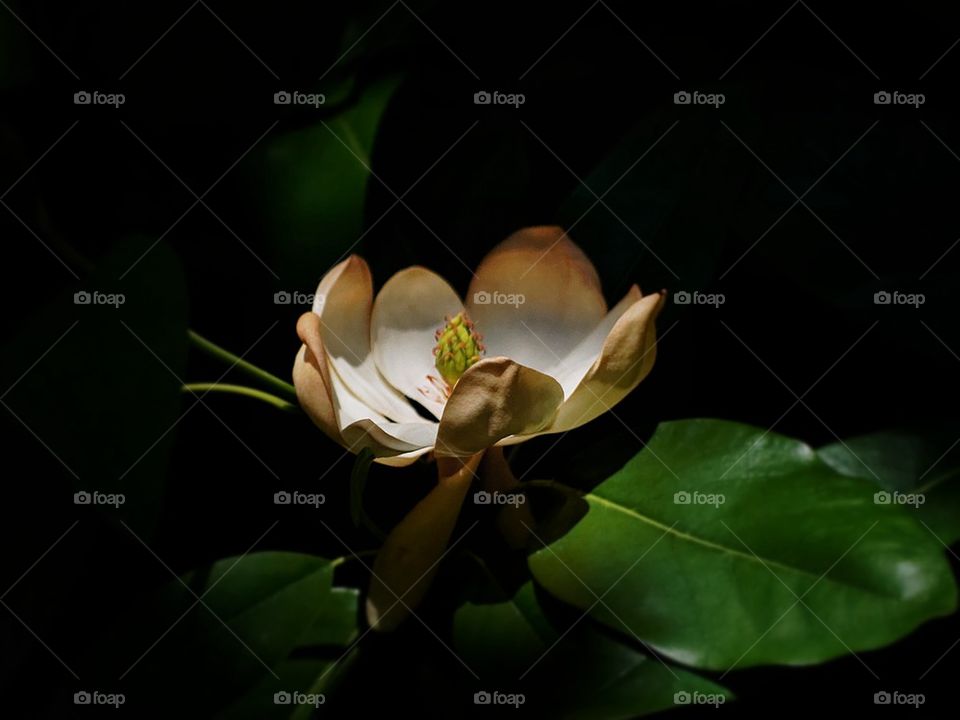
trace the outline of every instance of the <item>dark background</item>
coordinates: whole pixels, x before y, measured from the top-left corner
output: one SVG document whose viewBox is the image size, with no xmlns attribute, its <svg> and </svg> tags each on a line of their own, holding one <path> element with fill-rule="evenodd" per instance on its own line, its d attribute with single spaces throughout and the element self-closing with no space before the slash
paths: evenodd
<svg viewBox="0 0 960 720">
<path fill-rule="evenodd" d="M 646 382 L 610 414 L 556 442 L 550 437 L 525 444 L 514 457 L 517 472 L 588 487 L 625 462 L 661 420 L 706 415 L 771 427 L 816 445 L 883 428 L 944 426 L 955 419 L 960 346 L 957 312 L 960 164 L 957 102 L 960 14 L 934 2 L 838 7 L 831 3 L 609 4 L 423 3 L 273 3 L 244 5 L 209 0 L 204 4 L 19 2 L 0 9 L 0 175 L 3 275 L 4 388 L 5 490 L 1 505 L 2 590 L 13 584 L 76 519 L 80 523 L 3 598 L 28 627 L 4 610 L 0 618 L 0 689 L 13 717 L 43 716 L 48 696 L 76 685 L 45 643 L 71 667 L 96 675 L 95 650 L 105 629 L 171 575 L 117 519 L 73 506 L 70 493 L 85 486 L 122 487 L 135 499 L 125 522 L 177 573 L 246 550 L 279 518 L 257 547 L 339 556 L 344 548 L 304 514 L 277 512 L 271 494 L 294 487 L 327 493 L 330 525 L 357 550 L 377 547 L 375 537 L 355 530 L 345 512 L 350 459 L 308 423 L 243 399 L 211 397 L 151 446 L 195 400 L 166 393 L 180 382 L 218 379 L 226 367 L 177 344 L 171 317 L 286 379 L 299 344 L 293 326 L 303 308 L 273 304 L 277 290 L 308 292 L 361 233 L 328 226 L 331 201 L 306 182 L 321 125 L 379 82 L 398 81 L 373 145 L 360 252 L 380 283 L 406 264 L 426 264 L 465 292 L 471 269 L 495 243 L 525 224 L 576 224 L 571 234 L 598 266 L 611 305 L 633 281 L 644 288 L 724 293 L 723 307 L 669 305 L 661 317 L 657 366 Z M 929 705 L 949 704 L 960 650 L 950 653 L 922 683 L 917 677 L 960 637 L 960 623 L 953 617 L 930 623 L 894 647 L 862 655 L 880 682 L 852 656 L 816 668 L 739 670 L 723 678 L 740 700 L 720 712 L 758 714 L 785 707 L 874 709 L 871 693 L 879 687 L 926 692 Z M 355 682 L 351 713 L 385 702 L 445 718 L 451 709 L 425 688 L 443 686 L 459 669 L 422 628 L 406 628 L 406 643 L 373 650 L 367 680 Z M 388 527 L 431 485 L 432 469 L 418 466 L 401 472 L 375 466 L 369 481 L 370 514 Z M 76 330 L 24 376 L 78 316 L 68 297 L 95 281 L 101 289 L 127 292 L 139 318 L 92 308 L 98 323 L 113 323 L 101 336 Z M 320 110 L 277 107 L 272 93 L 295 88 L 328 94 Z M 94 88 L 127 96 L 120 109 L 73 105 L 73 92 Z M 474 106 L 473 93 L 484 89 L 525 94 L 521 108 Z M 894 89 L 927 97 L 920 109 L 874 105 L 874 92 Z M 673 105 L 675 91 L 723 92 L 720 109 Z M 878 290 L 924 293 L 920 309 L 874 305 Z M 47 393 L 46 367 L 73 372 L 68 391 Z M 457 599 L 440 596 L 426 608 L 432 618 Z M 481 555 L 496 541 L 483 534 L 470 541 Z M 342 581 L 364 585 L 363 576 L 347 568 Z M 129 276 L 119 275 L 162 236 Z M 117 476 L 152 447 L 118 486 Z"/>
</svg>

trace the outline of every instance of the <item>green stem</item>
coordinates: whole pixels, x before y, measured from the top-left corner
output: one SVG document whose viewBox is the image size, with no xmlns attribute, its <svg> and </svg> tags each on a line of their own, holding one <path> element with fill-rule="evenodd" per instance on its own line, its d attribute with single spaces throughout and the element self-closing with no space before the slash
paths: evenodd
<svg viewBox="0 0 960 720">
<path fill-rule="evenodd" d="M 222 360 L 275 389 L 291 400 L 296 400 L 296 391 L 293 385 L 239 357 L 208 340 L 192 330 L 188 330 L 188 335 L 192 343 L 201 350 L 212 356 Z"/>
<path fill-rule="evenodd" d="M 291 403 L 277 396 L 258 389 L 238 385 L 214 383 L 190 383 L 182 386 L 182 392 L 198 393 L 219 392 L 233 394 L 249 397 L 263 401 L 279 409 L 289 412 L 295 412 L 299 410 L 299 406 Z"/>
</svg>

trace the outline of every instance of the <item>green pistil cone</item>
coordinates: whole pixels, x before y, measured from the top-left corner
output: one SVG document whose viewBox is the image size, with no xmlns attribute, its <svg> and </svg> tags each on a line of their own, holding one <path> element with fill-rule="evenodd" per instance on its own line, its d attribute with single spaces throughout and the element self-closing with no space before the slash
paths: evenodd
<svg viewBox="0 0 960 720">
<path fill-rule="evenodd" d="M 434 350 L 436 368 L 446 383 L 452 388 L 467 369 L 479 361 L 484 350 L 481 337 L 470 320 L 462 312 L 449 319 L 444 327 L 436 333 L 437 344 Z"/>
</svg>

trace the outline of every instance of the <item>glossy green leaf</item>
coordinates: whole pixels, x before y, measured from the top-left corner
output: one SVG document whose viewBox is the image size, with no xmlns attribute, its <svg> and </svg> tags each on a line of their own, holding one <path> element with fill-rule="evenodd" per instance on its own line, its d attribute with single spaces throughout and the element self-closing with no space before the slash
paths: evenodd
<svg viewBox="0 0 960 720">
<path fill-rule="evenodd" d="M 877 648 L 901 638 L 927 619 L 952 612 L 956 605 L 956 586 L 940 543 L 901 508 L 873 503 L 873 485 L 834 472 L 804 443 L 746 425 L 718 420 L 688 420 L 661 424 L 646 448 L 620 471 L 586 495 L 590 511 L 568 534 L 531 556 L 528 562 L 537 580 L 557 597 L 580 608 L 591 608 L 591 615 L 618 631 L 638 637 L 666 655 L 691 666 L 720 669 L 772 663 L 801 664 L 820 662 L 849 652 Z"/>
<path fill-rule="evenodd" d="M 456 649 L 486 684 L 482 691 L 522 692 L 526 695 L 525 707 L 557 718 L 590 718 L 594 720 L 635 717 L 670 708 L 696 693 L 699 697 L 712 696 L 718 704 L 731 697 L 727 691 L 708 680 L 644 654 L 599 632 L 588 622 L 569 621 L 565 626 L 555 626 L 542 611 L 533 583 L 527 582 L 510 601 L 486 605 L 467 604 L 457 612 L 453 629 Z"/>
<path fill-rule="evenodd" d="M 960 454 L 957 450 L 957 433 L 955 428 L 950 431 L 932 431 L 928 432 L 888 431 L 861 436 L 828 445 L 818 450 L 819 457 L 840 473 L 876 482 L 882 489 L 875 496 L 876 501 L 899 505 L 911 512 L 947 546 L 960 540 Z"/>
<path fill-rule="evenodd" d="M 329 665 L 342 651 L 330 649 L 345 646 L 356 637 L 357 591 L 333 586 L 334 564 L 323 558 L 288 552 L 258 552 L 239 558 L 226 558 L 168 585 L 151 605 L 122 624 L 106 658 L 118 664 L 116 676 L 122 675 L 130 697 L 152 697 L 153 708 L 182 709 L 182 697 L 191 697 L 191 709 L 199 716 L 209 716 L 218 711 L 240 712 L 240 706 L 272 707 L 274 692 L 309 692 Z M 174 697 L 164 692 L 165 686 L 179 688 Z M 308 653 L 307 657 L 291 657 L 294 650 Z M 327 650 L 323 658 L 308 654 Z"/>
</svg>

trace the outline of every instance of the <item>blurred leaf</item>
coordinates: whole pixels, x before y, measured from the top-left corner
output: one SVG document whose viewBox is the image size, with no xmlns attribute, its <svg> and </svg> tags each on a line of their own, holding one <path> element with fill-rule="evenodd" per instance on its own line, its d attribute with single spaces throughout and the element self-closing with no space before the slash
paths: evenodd
<svg viewBox="0 0 960 720">
<path fill-rule="evenodd" d="M 99 263 L 97 272 L 54 299 L 30 321 L 23 333 L 12 341 L 4 361 L 4 376 L 19 379 L 2 401 L 30 430 L 6 414 L 30 454 L 41 444 L 50 452 L 52 465 L 72 478 L 76 490 L 124 494 L 126 502 L 117 509 L 105 507 L 106 516 L 122 520 L 148 534 L 160 513 L 168 456 L 174 437 L 173 428 L 182 409 L 180 385 L 186 353 L 186 289 L 178 258 L 162 243 L 145 252 L 146 246 L 132 241 Z M 97 304 L 94 293 L 101 299 L 122 295 L 122 305 Z M 90 304 L 76 304 L 74 292 L 84 293 Z"/>
<path fill-rule="evenodd" d="M 457 612 L 454 623 L 454 639 L 457 650 L 486 684 L 484 690 L 506 692 L 513 685 L 529 688 L 538 682 L 544 683 L 545 690 L 534 697 L 527 691 L 526 703 L 537 703 L 537 710 L 552 717 L 602 720 L 640 716 L 673 707 L 675 693 L 686 692 L 729 697 L 729 693 L 719 686 L 682 669 L 670 667 L 661 661 L 638 652 L 579 622 L 558 629 L 544 615 L 532 583 L 527 582 L 510 601 L 488 605 L 467 604 Z"/>
<path fill-rule="evenodd" d="M 398 83 L 397 78 L 388 78 L 366 88 L 357 103 L 336 117 L 274 139 L 256 154 L 253 196 L 262 199 L 261 216 L 265 232 L 276 254 L 275 267 L 282 278 L 294 286 L 286 289 L 314 289 L 319 278 L 359 239 L 363 229 L 363 213 L 370 172 L 371 154 L 380 118 Z"/>
<path fill-rule="evenodd" d="M 913 513 L 944 543 L 949 545 L 960 540 L 960 455 L 956 450 L 957 434 L 955 427 L 953 433 L 944 430 L 927 432 L 889 431 L 860 436 L 822 447 L 817 451 L 820 458 L 838 472 L 844 475 L 863 478 L 876 483 L 888 493 L 879 499 L 901 504 L 904 509 Z M 918 494 L 922 496 L 921 504 L 910 503 L 911 495 L 915 498 Z"/>
<path fill-rule="evenodd" d="M 715 420 L 690 420 L 662 423 L 646 447 L 620 471 L 586 495 L 591 510 L 567 535 L 528 559 L 535 578 L 561 600 L 590 611 L 593 617 L 622 633 L 623 625 L 663 654 L 695 667 L 722 669 L 771 663 L 802 664 L 821 662 L 846 653 L 881 647 L 906 635 L 924 621 L 951 612 L 956 606 L 956 585 L 939 542 L 900 508 L 873 503 L 873 488 L 861 480 L 840 475 L 818 459 L 813 449 L 798 441 L 738 423 Z"/>
<path fill-rule="evenodd" d="M 350 508 L 352 521 L 355 527 L 360 527 L 363 511 L 363 495 L 369 470 L 373 459 L 373 455 L 369 448 L 364 448 L 356 456 L 351 474 L 351 483 Z"/>
<path fill-rule="evenodd" d="M 580 185 L 561 209 L 562 223 L 592 259 L 611 298 L 617 301 L 636 280 L 646 293 L 665 287 L 673 289 L 703 289 L 713 276 L 736 195 L 746 174 L 745 162 L 735 154 L 728 134 L 715 119 L 699 117 L 672 122 L 672 109 L 647 117 L 584 179 L 589 190 Z"/>
</svg>

